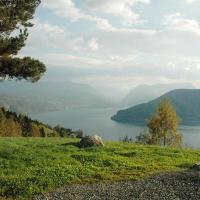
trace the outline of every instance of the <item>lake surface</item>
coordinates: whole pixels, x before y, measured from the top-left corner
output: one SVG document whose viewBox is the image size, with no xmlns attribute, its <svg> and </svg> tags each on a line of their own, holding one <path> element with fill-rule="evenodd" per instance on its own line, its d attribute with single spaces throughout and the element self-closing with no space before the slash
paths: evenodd
<svg viewBox="0 0 200 200">
<path fill-rule="evenodd" d="M 135 138 L 139 133 L 144 131 L 147 128 L 138 126 L 127 124 L 120 123 L 110 120 L 110 117 L 114 114 L 120 109 L 115 109 L 69 109 L 57 112 L 48 113 L 44 114 L 31 115 L 32 118 L 49 124 L 53 126 L 60 125 L 64 127 L 69 128 L 76 130 L 80 129 L 84 131 L 85 134 L 96 134 L 100 136 L 106 140 L 112 140 L 117 141 L 127 135 Z M 200 126 L 191 127 L 187 126 L 181 126 L 180 131 L 183 135 L 183 139 L 184 145 L 196 148 L 200 148 Z"/>
</svg>

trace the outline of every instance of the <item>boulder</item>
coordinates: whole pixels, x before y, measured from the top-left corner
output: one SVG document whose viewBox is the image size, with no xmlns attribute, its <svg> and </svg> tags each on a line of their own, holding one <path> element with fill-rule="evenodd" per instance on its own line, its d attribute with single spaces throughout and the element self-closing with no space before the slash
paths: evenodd
<svg viewBox="0 0 200 200">
<path fill-rule="evenodd" d="M 69 135 L 69 138 L 76 138 L 76 135 L 73 133 Z"/>
<path fill-rule="evenodd" d="M 200 171 L 200 162 L 196 163 L 192 166 L 192 168 L 193 170 Z"/>
<path fill-rule="evenodd" d="M 86 136 L 82 138 L 79 144 L 80 147 L 82 148 L 87 147 L 100 146 L 104 146 L 103 142 L 101 138 L 102 137 L 96 136 L 98 135 L 95 135 L 91 136 Z"/>
</svg>

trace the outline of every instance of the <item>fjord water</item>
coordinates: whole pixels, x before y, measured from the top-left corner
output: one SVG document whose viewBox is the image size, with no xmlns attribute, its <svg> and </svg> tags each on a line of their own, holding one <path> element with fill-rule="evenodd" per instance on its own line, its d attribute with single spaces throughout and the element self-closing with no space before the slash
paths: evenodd
<svg viewBox="0 0 200 200">
<path fill-rule="evenodd" d="M 75 130 L 79 129 L 83 130 L 85 134 L 96 134 L 102 137 L 103 139 L 117 141 L 127 135 L 134 138 L 141 132 L 142 132 L 147 128 L 128 124 L 119 123 L 111 120 L 110 117 L 115 114 L 118 108 L 105 109 L 77 108 L 72 109 L 67 109 L 62 111 L 56 112 L 52 112 L 44 114 L 31 115 L 32 118 L 49 124 L 53 126 L 58 125 Z M 200 148 L 200 127 L 198 126 L 191 127 L 187 126 L 181 126 L 179 130 L 183 135 L 183 142 L 185 146 L 196 148 Z"/>
</svg>

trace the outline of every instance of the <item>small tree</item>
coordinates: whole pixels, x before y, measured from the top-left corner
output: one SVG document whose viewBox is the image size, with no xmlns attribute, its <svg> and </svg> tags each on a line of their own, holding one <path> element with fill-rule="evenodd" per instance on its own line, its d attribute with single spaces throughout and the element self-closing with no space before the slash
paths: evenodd
<svg viewBox="0 0 200 200">
<path fill-rule="evenodd" d="M 83 130 L 77 130 L 79 131 L 75 131 L 75 134 L 77 138 L 83 138 L 84 134 Z"/>
<path fill-rule="evenodd" d="M 46 137 L 46 134 L 43 126 L 40 130 L 40 136 L 42 137 Z"/>
<path fill-rule="evenodd" d="M 180 121 L 178 116 L 171 103 L 169 100 L 166 99 L 161 101 L 152 117 L 149 120 L 147 125 L 149 129 L 150 139 L 150 143 L 158 145 L 171 146 L 178 146 L 181 144 L 182 140 L 182 136 L 177 131 L 178 126 Z"/>
<path fill-rule="evenodd" d="M 141 132 L 137 137 L 136 135 L 136 143 L 139 144 L 145 144 L 146 145 L 151 144 L 151 135 L 147 132 L 143 131 L 145 132 Z"/>
</svg>

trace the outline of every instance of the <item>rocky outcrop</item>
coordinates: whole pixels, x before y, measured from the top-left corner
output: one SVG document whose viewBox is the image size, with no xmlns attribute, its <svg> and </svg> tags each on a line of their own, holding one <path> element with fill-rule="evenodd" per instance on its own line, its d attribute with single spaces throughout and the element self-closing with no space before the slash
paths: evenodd
<svg viewBox="0 0 200 200">
<path fill-rule="evenodd" d="M 192 168 L 193 170 L 200 171 L 200 162 L 196 163 L 192 166 Z"/>
<path fill-rule="evenodd" d="M 96 136 L 98 135 L 95 135 L 91 136 L 86 136 L 82 138 L 79 144 L 80 147 L 82 148 L 87 147 L 100 146 L 104 146 L 103 142 L 101 138 L 102 137 Z"/>
</svg>

